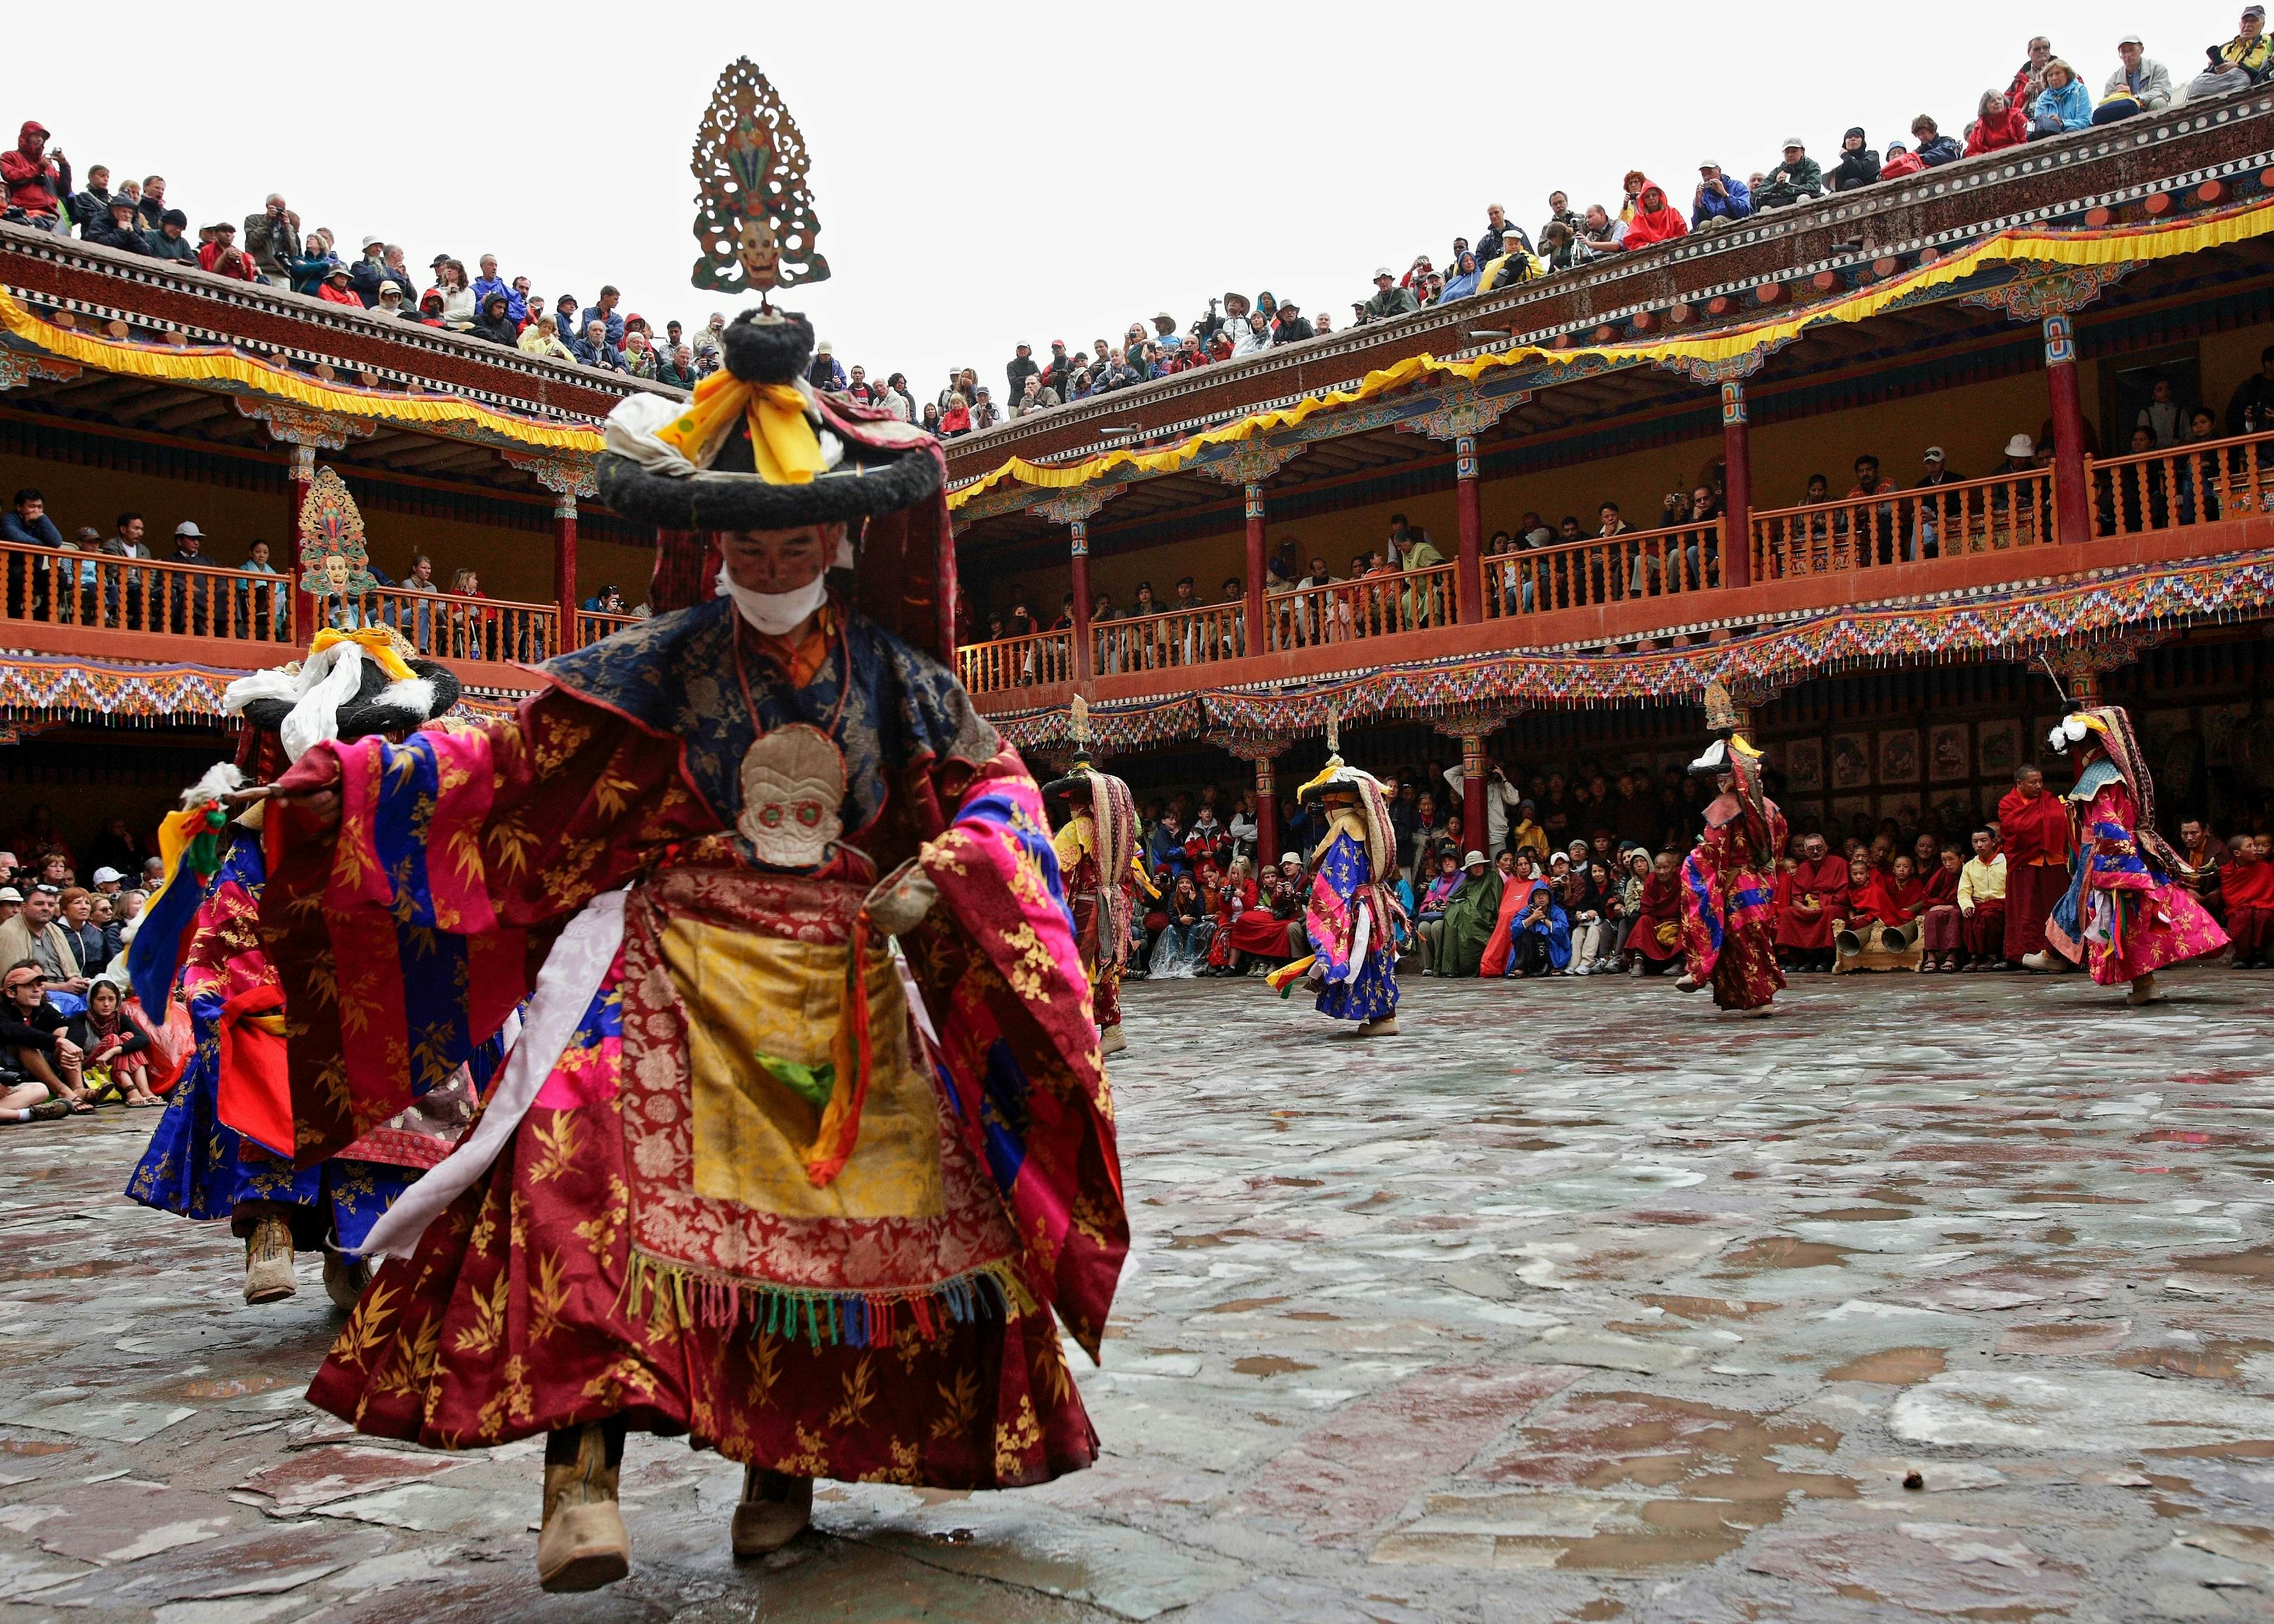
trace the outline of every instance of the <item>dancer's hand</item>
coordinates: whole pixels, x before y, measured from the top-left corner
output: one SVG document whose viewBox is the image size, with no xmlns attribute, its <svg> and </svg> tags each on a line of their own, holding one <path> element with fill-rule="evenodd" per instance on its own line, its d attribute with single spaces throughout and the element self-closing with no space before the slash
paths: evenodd
<svg viewBox="0 0 2274 1624">
<path fill-rule="evenodd" d="M 938 888 L 913 858 L 876 885 L 864 900 L 863 907 L 874 927 L 885 935 L 897 936 L 916 927 L 938 899 Z"/>
</svg>

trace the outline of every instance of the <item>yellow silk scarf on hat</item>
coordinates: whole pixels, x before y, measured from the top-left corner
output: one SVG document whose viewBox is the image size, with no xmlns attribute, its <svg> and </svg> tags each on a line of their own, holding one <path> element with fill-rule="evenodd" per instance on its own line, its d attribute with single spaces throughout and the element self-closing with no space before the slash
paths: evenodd
<svg viewBox="0 0 2274 1624">
<path fill-rule="evenodd" d="M 338 643 L 353 643 L 375 660 L 392 681 L 415 680 L 417 674 L 403 656 L 410 647 L 393 628 L 381 627 L 351 630 L 328 628 L 318 631 L 312 641 L 309 652 L 311 658 Z"/>
<path fill-rule="evenodd" d="M 749 383 L 722 369 L 698 383 L 686 409 L 657 435 L 700 469 L 707 466 L 739 417 L 748 422 L 757 473 L 769 484 L 808 484 L 825 469 L 818 438 L 807 414 L 806 396 L 794 386 Z"/>
</svg>

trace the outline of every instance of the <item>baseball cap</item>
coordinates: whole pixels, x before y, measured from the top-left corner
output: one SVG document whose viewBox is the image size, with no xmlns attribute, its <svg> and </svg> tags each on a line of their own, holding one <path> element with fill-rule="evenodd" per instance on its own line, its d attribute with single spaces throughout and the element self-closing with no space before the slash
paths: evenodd
<svg viewBox="0 0 2274 1624">
<path fill-rule="evenodd" d="M 194 521 L 185 520 L 177 525 L 174 533 L 177 537 L 188 537 L 202 538 L 204 534 Z"/>
<path fill-rule="evenodd" d="M 1939 462 L 1945 460 L 1945 451 L 1940 446 L 1929 446 L 1923 454 L 1923 460 Z"/>
<path fill-rule="evenodd" d="M 1787 137 L 1781 144 L 1784 148 L 1793 148 L 1797 147 L 1804 150 L 1805 143 L 1798 135 Z"/>
<path fill-rule="evenodd" d="M 1387 266 L 1378 267 L 1374 275 L 1376 280 L 1386 277 L 1394 279 L 1396 274 Z"/>
<path fill-rule="evenodd" d="M 122 881 L 125 876 L 118 870 L 109 866 L 96 868 L 93 877 L 94 883 L 99 884 Z"/>
<path fill-rule="evenodd" d="M 2144 42 L 2136 33 L 2127 33 L 2120 38 L 2117 43 L 2120 49 L 2127 44 L 2144 48 Z"/>
</svg>

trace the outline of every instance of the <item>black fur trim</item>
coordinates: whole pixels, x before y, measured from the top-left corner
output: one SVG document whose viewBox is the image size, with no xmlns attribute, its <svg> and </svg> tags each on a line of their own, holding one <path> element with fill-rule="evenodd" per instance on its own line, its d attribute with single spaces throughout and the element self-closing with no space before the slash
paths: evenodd
<svg viewBox="0 0 2274 1624">
<path fill-rule="evenodd" d="M 406 661 L 416 676 L 433 685 L 433 703 L 424 709 L 383 701 L 382 696 L 395 681 L 374 659 L 363 658 L 358 695 L 339 708 L 338 736 L 343 742 L 382 733 L 412 731 L 424 723 L 442 717 L 456 705 L 462 695 L 462 684 L 447 668 L 435 662 L 414 658 Z M 252 726 L 272 733 L 278 732 L 294 707 L 293 702 L 264 699 L 249 702 L 243 709 L 244 718 Z"/>
<path fill-rule="evenodd" d="M 726 368 L 736 378 L 749 383 L 787 384 L 805 375 L 813 350 L 816 335 L 803 315 L 787 312 L 762 312 L 745 310 L 721 332 L 721 343 Z"/>
<path fill-rule="evenodd" d="M 746 428 L 739 428 L 719 454 L 712 471 L 679 477 L 653 474 L 616 454 L 602 454 L 597 469 L 601 499 L 613 512 L 625 518 L 669 530 L 701 531 L 790 529 L 817 523 L 853 523 L 902 510 L 937 496 L 943 480 L 940 462 L 915 443 L 904 451 L 885 451 L 846 440 L 844 458 L 836 468 L 805 484 L 772 485 L 757 478 Z"/>
</svg>

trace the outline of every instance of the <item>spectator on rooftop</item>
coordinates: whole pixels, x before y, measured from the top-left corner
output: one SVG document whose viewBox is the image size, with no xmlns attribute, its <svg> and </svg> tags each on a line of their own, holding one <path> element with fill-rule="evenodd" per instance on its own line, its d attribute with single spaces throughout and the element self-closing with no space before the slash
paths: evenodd
<svg viewBox="0 0 2274 1624">
<path fill-rule="evenodd" d="M 1743 182 L 1726 174 L 1717 162 L 1708 161 L 1698 165 L 1700 180 L 1693 197 L 1691 225 L 1702 227 L 1711 222 L 1733 222 L 1751 216 L 1753 206 L 1750 191 Z"/>
<path fill-rule="evenodd" d="M 2091 126 L 2094 105 L 2089 94 L 2066 60 L 2056 57 L 2045 64 L 2043 87 L 2030 110 L 2029 139 L 2043 139 Z"/>
<path fill-rule="evenodd" d="M 1676 239 L 1687 234 L 1690 225 L 1682 213 L 1669 205 L 1663 188 L 1653 181 L 1645 180 L 1628 223 L 1625 244 L 1630 250 Z"/>
<path fill-rule="evenodd" d="M 1623 196 L 1622 206 L 1617 217 L 1623 224 L 1631 221 L 1643 188 L 1646 184 L 1646 176 L 1638 169 L 1630 169 L 1623 178 Z"/>
<path fill-rule="evenodd" d="M 2187 99 L 2197 100 L 2238 91 L 2265 81 L 2274 74 L 2274 37 L 2264 33 L 2264 7 L 2255 4 L 2245 7 L 2241 15 L 2240 34 L 2225 45 L 2207 48 L 2208 66 L 2188 84 Z"/>
<path fill-rule="evenodd" d="M 418 284 L 417 279 L 411 274 L 405 262 L 405 251 L 400 244 L 388 244 L 384 246 L 382 258 L 387 274 L 396 282 L 404 290 L 407 297 Z"/>
<path fill-rule="evenodd" d="M 100 218 L 90 217 L 82 222 L 82 237 L 87 242 L 132 254 L 147 256 L 153 252 L 135 225 L 135 207 L 132 200 L 121 195 L 111 198 L 102 208 Z"/>
<path fill-rule="evenodd" d="M 658 382 L 674 387 L 691 390 L 700 379 L 690 346 L 682 342 L 674 346 L 667 357 L 659 355 L 655 377 Z"/>
<path fill-rule="evenodd" d="M 11 509 L 0 515 L 0 542 L 61 549 L 64 539 L 53 519 L 46 515 L 44 493 L 36 487 L 24 487 L 15 492 Z"/>
<path fill-rule="evenodd" d="M 1969 157 L 2023 145 L 2029 136 L 2029 120 L 2021 111 L 2012 107 L 2004 94 L 1993 89 L 1984 91 L 1979 102 L 1977 121 L 1969 127 L 1965 153 Z"/>
<path fill-rule="evenodd" d="M 572 347 L 577 360 L 584 365 L 621 372 L 627 370 L 622 353 L 608 341 L 606 321 L 596 313 L 585 325 L 583 335 Z"/>
<path fill-rule="evenodd" d="M 478 315 L 477 300 L 462 262 L 455 259 L 444 259 L 436 267 L 436 288 L 442 297 L 442 322 L 452 330 L 466 331 L 471 329 Z"/>
<path fill-rule="evenodd" d="M 943 438 L 956 437 L 972 432 L 973 424 L 969 405 L 959 392 L 949 395 L 949 405 L 940 412 L 937 432 Z"/>
<path fill-rule="evenodd" d="M 259 274 L 277 285 L 291 285 L 291 262 L 303 257 L 299 216 L 289 210 L 282 194 L 272 192 L 266 198 L 264 212 L 245 217 L 243 249 Z"/>
<path fill-rule="evenodd" d="M 1278 323 L 1272 340 L 1276 343 L 1288 343 L 1314 336 L 1312 323 L 1301 315 L 1299 306 L 1291 299 L 1280 304 Z"/>
<path fill-rule="evenodd" d="M 473 335 L 509 349 L 518 349 L 519 332 L 509 313 L 509 296 L 503 289 L 496 289 L 483 297 L 478 314 L 470 329 Z"/>
<path fill-rule="evenodd" d="M 360 310 L 364 308 L 363 302 L 351 289 L 351 271 L 346 266 L 335 264 L 315 290 L 316 297 L 321 300 Z"/>
<path fill-rule="evenodd" d="M 146 177 L 141 184 L 139 218 L 146 235 L 157 233 L 169 207 L 165 199 L 166 180 L 162 176 L 153 175 Z"/>
<path fill-rule="evenodd" d="M 1869 147 L 1864 130 L 1860 125 L 1848 129 L 1843 137 L 1841 159 L 1826 177 L 1827 190 L 1835 192 L 1851 190 L 1874 183 L 1881 177 L 1881 163 L 1878 152 Z"/>
<path fill-rule="evenodd" d="M 0 186 L 4 186 L 5 199 L 4 216 L 8 221 L 58 235 L 68 235 L 68 225 L 62 213 L 62 200 L 72 192 L 69 162 L 60 149 L 48 151 L 50 132 L 35 119 L 26 119 L 21 125 L 16 147 L 0 154 Z"/>
<path fill-rule="evenodd" d="M 445 325 L 442 319 L 444 304 L 443 297 L 440 289 L 430 288 L 421 296 L 417 318 L 421 324 L 438 328 Z"/>
<path fill-rule="evenodd" d="M 1958 141 L 1939 132 L 1936 119 L 1922 112 L 1912 120 L 1911 132 L 1916 142 L 1916 155 L 1923 165 L 1931 169 L 1956 161 L 1964 155 Z"/>
<path fill-rule="evenodd" d="M 621 296 L 619 289 L 613 285 L 603 284 L 595 305 L 580 312 L 576 331 L 583 334 L 593 320 L 600 320 L 604 324 L 607 344 L 613 350 L 621 350 L 625 329 L 623 318 L 617 309 Z"/>
<path fill-rule="evenodd" d="M 2035 103 L 2045 86 L 2045 69 L 2054 59 L 2052 48 L 2047 36 L 2036 36 L 2029 41 L 2025 61 L 2016 71 L 2005 94 L 2009 106 L 2028 117 L 2034 113 Z"/>
<path fill-rule="evenodd" d="M 1803 140 L 1796 135 L 1784 140 L 1782 162 L 1766 174 L 1763 184 L 1754 189 L 1753 200 L 1757 210 L 1786 207 L 1823 195 L 1823 179 L 1820 166 L 1807 154 Z"/>
<path fill-rule="evenodd" d="M 622 354 L 626 371 L 629 375 L 652 380 L 658 374 L 659 364 L 648 335 L 644 331 L 636 329 L 627 332 Z"/>
<path fill-rule="evenodd" d="M 302 254 L 287 262 L 286 272 L 289 285 L 296 291 L 311 297 L 320 297 L 332 271 L 335 268 L 345 269 L 333 252 L 333 240 L 330 232 L 320 228 L 307 235 Z"/>
<path fill-rule="evenodd" d="M 712 363 L 705 370 L 715 370 L 715 358 L 722 353 L 722 334 L 727 322 L 723 312 L 712 312 L 704 327 L 697 331 L 691 344 L 699 364 Z"/>
<path fill-rule="evenodd" d="M 1023 416 L 1056 407 L 1062 403 L 1056 391 L 1043 387 L 1039 373 L 1028 377 L 1020 397 L 1013 402 L 1013 416 Z"/>
<path fill-rule="evenodd" d="M 1599 257 L 1619 252 L 1623 249 L 1625 232 L 1624 223 L 1611 217 L 1604 205 L 1595 204 L 1589 207 L 1578 234 L 1578 245 L 1586 257 Z"/>
<path fill-rule="evenodd" d="M 198 249 L 197 260 L 200 267 L 217 275 L 248 282 L 260 282 L 262 277 L 252 260 L 236 243 L 237 227 L 233 222 L 222 221 L 207 229 L 207 241 Z"/>
<path fill-rule="evenodd" d="M 1005 372 L 1009 398 L 1016 402 L 1025 398 L 1027 380 L 1039 375 L 1042 369 L 1032 358 L 1031 345 L 1021 341 L 1016 347 L 1014 357 L 1006 364 Z"/>
<path fill-rule="evenodd" d="M 2162 110 L 2172 104 L 2172 83 L 2167 67 L 2144 56 L 2144 43 L 2137 34 L 2127 34 L 2118 43 L 2120 64 L 2105 84 L 2102 101 L 2093 112 L 2092 123 L 2102 125 L 2139 113 Z"/>
<path fill-rule="evenodd" d="M 1880 179 L 1895 181 L 1920 172 L 1926 167 L 1917 154 L 1909 150 L 1901 140 L 1892 140 L 1887 144 L 1886 158 L 1880 169 Z"/>
<path fill-rule="evenodd" d="M 1399 286 L 1396 275 L 1387 266 L 1378 267 L 1374 276 L 1375 294 L 1361 306 L 1362 319 L 1369 321 L 1388 320 L 1419 309 L 1418 301 L 1410 289 Z"/>
<path fill-rule="evenodd" d="M 404 287 L 390 277 L 381 282 L 379 288 L 379 304 L 368 312 L 374 317 L 414 321 L 419 320 L 418 312 L 406 306 Z"/>
<path fill-rule="evenodd" d="M 1442 296 L 1443 301 L 1449 302 L 1472 296 L 1479 291 L 1480 268 L 1475 255 L 1464 250 L 1454 262 L 1454 273 L 1446 282 Z"/>
<path fill-rule="evenodd" d="M 110 172 L 108 166 L 99 164 L 91 167 L 87 175 L 87 184 L 83 189 L 72 193 L 67 200 L 71 218 L 80 229 L 83 238 L 90 221 L 109 219 L 109 205 L 111 195 L 109 184 Z"/>
<path fill-rule="evenodd" d="M 1580 215 L 1570 208 L 1567 193 L 1559 189 L 1550 192 L 1547 200 L 1548 214 L 1540 229 L 1539 243 L 1540 251 L 1544 254 L 1549 227 L 1560 223 L 1565 227 L 1575 242 L 1578 238 L 1582 221 Z"/>
<path fill-rule="evenodd" d="M 937 436 L 944 436 L 942 415 L 937 403 L 933 402 L 925 402 L 922 406 L 918 426 L 927 432 Z"/>
<path fill-rule="evenodd" d="M 1480 237 L 1473 251 L 1478 264 L 1482 265 L 1503 252 L 1506 239 L 1511 236 L 1528 251 L 1533 245 L 1519 227 L 1513 226 L 1507 219 L 1502 206 L 1495 203 L 1487 207 L 1487 229 Z"/>
<path fill-rule="evenodd" d="M 1582 253 L 1573 228 L 1561 220 L 1552 220 L 1543 229 L 1540 243 L 1540 259 L 1547 271 L 1572 269 L 1579 261 Z"/>
<path fill-rule="evenodd" d="M 362 246 L 362 253 L 350 270 L 350 284 L 366 309 L 375 309 L 380 305 L 381 285 L 391 280 L 386 267 L 384 239 L 375 236 L 367 236 Z"/>
<path fill-rule="evenodd" d="M 507 298 L 507 314 L 517 329 L 526 322 L 528 311 L 519 293 L 500 278 L 498 261 L 494 253 L 484 253 L 478 259 L 479 274 L 471 284 L 471 290 L 478 302 L 486 301 L 492 293 L 503 293 Z"/>
</svg>

